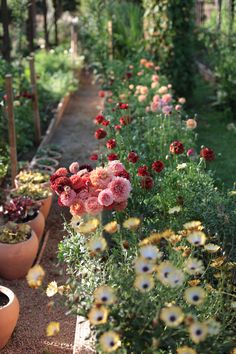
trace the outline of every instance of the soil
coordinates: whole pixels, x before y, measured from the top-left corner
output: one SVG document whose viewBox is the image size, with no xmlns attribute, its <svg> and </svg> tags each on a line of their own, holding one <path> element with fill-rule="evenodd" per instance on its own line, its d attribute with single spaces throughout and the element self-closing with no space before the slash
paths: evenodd
<svg viewBox="0 0 236 354">
<path fill-rule="evenodd" d="M 0 293 L 0 308 L 6 306 L 8 304 L 9 300 L 8 296 L 7 296 L 1 292 Z"/>
<path fill-rule="evenodd" d="M 60 285 L 64 284 L 66 279 L 63 270 L 63 266 L 57 262 L 57 254 L 58 244 L 64 237 L 62 211 L 66 219 L 70 217 L 58 205 L 55 197 L 46 225 L 46 230 L 49 234 L 47 245 L 40 263 L 44 269 L 46 273 L 43 286 L 37 290 L 29 288 L 25 279 L 10 281 L 0 279 L 0 283 L 14 291 L 20 303 L 20 317 L 17 325 L 12 337 L 7 345 L 1 352 L 1 354 L 62 354 L 73 353 L 73 349 L 76 321 L 76 317 L 71 315 L 66 314 L 66 309 L 60 306 L 57 300 L 60 300 L 60 296 L 53 298 L 47 298 L 45 291 L 48 283 L 54 280 Z M 75 93 L 63 117 L 60 125 L 50 143 L 58 145 L 64 151 L 60 164 L 62 166 L 69 166 L 71 162 L 77 161 L 82 164 L 87 163 L 89 155 L 94 152 L 97 148 L 96 142 L 93 136 L 95 129 L 93 119 L 100 110 L 101 100 L 98 96 L 98 87 L 91 84 L 91 77 L 84 72 L 81 77 L 79 90 Z M 58 335 L 53 337 L 46 337 L 45 332 L 46 326 L 51 321 L 56 321 L 60 322 L 60 331 Z M 51 308 L 51 300 L 55 300 L 55 304 Z"/>
</svg>

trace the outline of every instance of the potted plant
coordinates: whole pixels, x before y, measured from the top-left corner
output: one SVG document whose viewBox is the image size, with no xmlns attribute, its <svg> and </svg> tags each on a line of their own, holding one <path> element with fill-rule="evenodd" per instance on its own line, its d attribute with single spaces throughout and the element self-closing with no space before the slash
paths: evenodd
<svg viewBox="0 0 236 354">
<path fill-rule="evenodd" d="M 21 185 L 27 184 L 30 183 L 37 184 L 41 184 L 44 186 L 49 186 L 49 182 L 50 176 L 48 173 L 37 170 L 22 170 L 16 177 L 15 182 L 15 186 L 18 187 Z"/>
<path fill-rule="evenodd" d="M 43 157 L 39 157 L 34 159 L 34 163 L 33 163 L 36 167 L 39 166 L 47 166 L 55 168 L 57 168 L 59 164 L 59 162 L 54 158 L 49 157 L 45 156 L 41 156 Z"/>
<path fill-rule="evenodd" d="M 37 155 L 36 153 L 37 158 L 48 157 L 58 160 L 60 160 L 62 156 L 61 152 L 59 150 L 49 146 L 47 146 L 37 151 Z"/>
<path fill-rule="evenodd" d="M 31 227 L 35 232 L 39 240 L 40 241 L 44 231 L 45 223 L 45 219 L 43 215 L 39 210 L 41 206 L 41 203 L 34 200 L 26 196 L 18 196 L 20 197 L 10 198 L 5 201 L 2 206 L 2 210 L 0 213 L 0 217 L 1 215 L 4 223 L 11 221 L 17 223 L 26 223 L 31 226 Z"/>
<path fill-rule="evenodd" d="M 0 350 L 4 348 L 11 336 L 14 330 L 18 320 L 19 314 L 19 304 L 18 300 L 16 296 L 9 288 L 2 286 L 0 286 Z"/>
<path fill-rule="evenodd" d="M 30 183 L 21 186 L 13 191 L 12 190 L 12 195 L 15 196 L 27 196 L 31 198 L 36 201 L 40 201 L 41 203 L 40 212 L 44 215 L 45 219 L 47 218 L 52 202 L 52 194 L 49 188 L 45 188 L 45 187 L 39 184 L 36 184 Z"/>
<path fill-rule="evenodd" d="M 9 222 L 8 223 L 0 227 L 0 276 L 6 279 L 11 280 L 21 278 L 25 276 L 32 265 L 37 255 L 39 242 L 37 237 L 35 233 L 28 224 L 20 224 Z"/>
</svg>

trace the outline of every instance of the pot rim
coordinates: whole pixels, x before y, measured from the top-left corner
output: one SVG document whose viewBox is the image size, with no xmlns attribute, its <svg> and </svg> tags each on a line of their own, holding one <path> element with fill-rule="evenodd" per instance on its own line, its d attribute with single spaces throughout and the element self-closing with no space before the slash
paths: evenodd
<svg viewBox="0 0 236 354">
<path fill-rule="evenodd" d="M 14 292 L 10 289 L 4 286 L 0 285 L 0 292 L 7 296 L 9 300 L 8 303 L 0 308 L 0 311 L 8 306 L 9 306 L 13 303 L 15 296 Z"/>
</svg>

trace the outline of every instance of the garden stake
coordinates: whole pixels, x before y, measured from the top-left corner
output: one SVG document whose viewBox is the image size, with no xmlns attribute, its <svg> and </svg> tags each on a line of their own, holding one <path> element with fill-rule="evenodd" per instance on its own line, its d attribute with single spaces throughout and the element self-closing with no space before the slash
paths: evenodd
<svg viewBox="0 0 236 354">
<path fill-rule="evenodd" d="M 33 103 L 33 115 L 34 119 L 35 137 L 35 144 L 38 145 L 39 145 L 41 138 L 41 128 L 39 111 L 38 100 L 37 89 L 36 85 L 36 81 L 35 66 L 34 57 L 30 57 L 29 60 L 30 71 L 31 87 L 32 92 L 33 96 L 32 105 Z"/>
<path fill-rule="evenodd" d="M 112 34 L 112 22 L 110 19 L 108 22 L 108 33 L 109 37 L 108 42 L 108 47 L 109 59 L 110 61 L 113 60 L 113 49 Z"/>
<path fill-rule="evenodd" d="M 12 75 L 10 74 L 5 75 L 6 83 L 7 105 L 7 114 L 8 118 L 9 134 L 10 154 L 11 166 L 11 179 L 13 188 L 15 186 L 15 182 L 14 181 L 17 174 L 17 152 L 16 143 L 15 124 L 14 117 L 13 102 L 12 81 Z"/>
</svg>

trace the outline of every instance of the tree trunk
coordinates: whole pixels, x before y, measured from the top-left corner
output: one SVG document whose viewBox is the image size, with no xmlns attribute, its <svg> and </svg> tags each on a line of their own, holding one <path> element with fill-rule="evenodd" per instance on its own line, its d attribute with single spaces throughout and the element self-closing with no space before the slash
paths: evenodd
<svg viewBox="0 0 236 354">
<path fill-rule="evenodd" d="M 7 4 L 7 0 L 1 0 L 1 15 L 3 27 L 3 37 L 2 54 L 3 58 L 9 62 L 10 62 L 10 53 L 11 47 L 9 31 L 9 13 Z"/>
<path fill-rule="evenodd" d="M 42 5 L 43 9 L 44 25 L 44 34 L 45 44 L 45 48 L 48 50 L 50 46 L 49 41 L 48 22 L 47 24 L 47 0 L 43 0 Z"/>
<path fill-rule="evenodd" d="M 54 38 L 55 46 L 57 46 L 59 41 L 58 40 L 58 27 L 57 23 L 58 19 L 58 0 L 53 0 L 54 12 Z"/>
<path fill-rule="evenodd" d="M 233 31 L 234 20 L 235 4 L 235 0 L 229 0 L 229 34 L 228 32 L 229 38 L 230 38 Z"/>
<path fill-rule="evenodd" d="M 217 21 L 216 28 L 218 32 L 220 31 L 221 27 L 222 10 L 222 0 L 215 0 L 215 4 L 217 9 Z"/>
<path fill-rule="evenodd" d="M 29 51 L 32 52 L 34 51 L 35 47 L 34 41 L 36 36 L 36 1 L 34 0 L 30 0 L 28 6 L 28 11 L 27 30 L 27 36 L 29 47 Z"/>
</svg>

